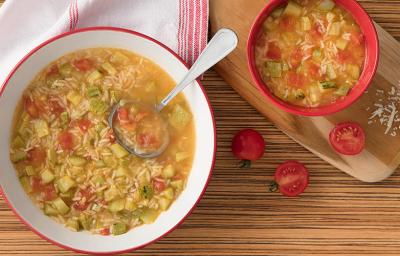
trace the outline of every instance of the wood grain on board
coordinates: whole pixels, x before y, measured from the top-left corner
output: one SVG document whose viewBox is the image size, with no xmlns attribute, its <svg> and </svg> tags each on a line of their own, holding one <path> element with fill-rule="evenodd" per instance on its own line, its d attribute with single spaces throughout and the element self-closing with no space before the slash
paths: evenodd
<svg viewBox="0 0 400 256">
<path fill-rule="evenodd" d="M 360 182 L 338 170 L 308 151 L 284 134 L 246 102 L 214 71 L 208 71 L 205 76 L 203 83 L 213 105 L 217 124 L 218 148 L 216 161 L 212 179 L 203 198 L 194 211 L 180 227 L 156 243 L 129 255 L 191 255 L 195 256 L 222 255 L 389 255 L 400 255 L 400 172 L 396 172 L 386 181 L 374 184 L 367 184 Z M 17 219 L 1 198 L 0 200 L 0 255 L 76 255 L 76 253 L 64 250 L 38 237 Z M 279 163 L 293 159 L 299 160 L 306 164 L 311 174 L 310 185 L 305 194 L 299 199 L 284 198 L 277 193 L 267 193 L 266 186 L 267 181 L 272 179 L 274 170 Z M 237 162 L 230 153 L 230 142 L 235 132 L 248 127 L 254 128 L 262 133 L 267 143 L 265 156 L 253 165 L 252 169 L 241 170 L 236 167 Z M 400 39 L 400 0 L 374 1 L 366 0 L 361 2 L 378 23 Z M 225 0 L 230 3 L 238 0 Z"/>
<path fill-rule="evenodd" d="M 392 136 L 386 133 L 386 126 L 376 124 L 369 125 L 369 118 L 374 105 L 377 89 L 388 93 L 394 86 L 398 86 L 400 79 L 400 73 L 398 69 L 400 65 L 400 44 L 378 24 L 376 24 L 381 47 L 380 61 L 377 73 L 370 87 L 369 92 L 349 108 L 337 114 L 327 117 L 304 117 L 288 114 L 274 106 L 259 93 L 252 80 L 247 66 L 246 45 L 250 29 L 255 17 L 269 0 L 234 0 L 228 5 L 226 0 L 212 0 L 210 9 L 211 29 L 214 32 L 222 27 L 232 28 L 238 35 L 240 43 L 237 50 L 217 65 L 217 72 L 247 101 L 276 124 L 278 128 L 318 156 L 347 173 L 363 181 L 374 182 L 380 181 L 390 176 L 400 163 L 400 136 Z M 356 121 L 364 127 L 366 132 L 366 148 L 363 153 L 355 157 L 348 157 L 337 154 L 331 147 L 328 140 L 330 132 L 335 124 L 348 121 Z M 388 1 L 378 1 L 383 3 Z"/>
</svg>

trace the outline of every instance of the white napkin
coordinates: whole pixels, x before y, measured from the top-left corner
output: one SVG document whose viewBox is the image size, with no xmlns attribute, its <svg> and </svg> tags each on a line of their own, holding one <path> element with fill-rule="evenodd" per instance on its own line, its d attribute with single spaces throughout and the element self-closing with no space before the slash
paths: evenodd
<svg viewBox="0 0 400 256">
<path fill-rule="evenodd" d="M 145 34 L 158 40 L 166 45 L 181 56 L 188 64 L 192 64 L 206 44 L 208 28 L 208 0 L 6 0 L 0 10 L 0 86 L 7 76 L 20 59 L 36 46 L 48 39 L 61 33 L 81 28 L 95 26 L 110 26 L 126 28 Z"/>
</svg>

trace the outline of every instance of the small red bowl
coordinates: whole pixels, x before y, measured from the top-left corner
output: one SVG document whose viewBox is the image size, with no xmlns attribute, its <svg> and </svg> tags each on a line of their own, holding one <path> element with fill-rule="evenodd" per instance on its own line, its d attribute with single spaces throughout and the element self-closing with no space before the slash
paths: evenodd
<svg viewBox="0 0 400 256">
<path fill-rule="evenodd" d="M 371 82 L 376 72 L 379 60 L 379 41 L 375 27 L 371 18 L 356 0 L 336 0 L 335 2 L 353 15 L 354 18 L 360 27 L 365 39 L 365 43 L 366 51 L 363 70 L 359 80 L 346 97 L 328 105 L 310 108 L 298 106 L 287 103 L 273 95 L 263 81 L 256 67 L 254 54 L 256 42 L 263 23 L 274 9 L 282 5 L 287 4 L 288 0 L 270 0 L 265 7 L 257 17 L 251 29 L 247 44 L 247 50 L 248 64 L 252 77 L 261 93 L 270 101 L 279 108 L 289 113 L 306 116 L 323 116 L 332 114 L 345 109 L 361 97 Z"/>
</svg>

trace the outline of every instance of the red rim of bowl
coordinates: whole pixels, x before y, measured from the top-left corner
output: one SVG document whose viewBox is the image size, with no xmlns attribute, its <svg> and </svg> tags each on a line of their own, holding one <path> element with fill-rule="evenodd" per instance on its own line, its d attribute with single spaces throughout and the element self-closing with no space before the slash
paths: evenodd
<svg viewBox="0 0 400 256">
<path fill-rule="evenodd" d="M 287 3 L 287 0 L 270 0 L 261 12 L 257 17 L 251 28 L 247 44 L 247 50 L 248 66 L 253 80 L 256 86 L 267 99 L 279 108 L 289 113 L 304 116 L 323 116 L 332 114 L 342 110 L 348 107 L 359 99 L 367 89 L 371 82 L 376 72 L 379 61 L 379 42 L 376 29 L 371 18 L 359 3 L 355 0 L 336 0 L 335 2 L 347 11 L 352 14 L 355 20 L 359 24 L 365 39 L 365 46 L 366 52 L 363 70 L 359 80 L 346 97 L 332 104 L 313 108 L 309 108 L 297 106 L 285 102 L 272 94 L 261 78 L 255 64 L 254 48 L 262 25 L 265 20 L 272 11 L 279 6 Z"/>
<path fill-rule="evenodd" d="M 41 233 L 33 227 L 21 216 L 17 212 L 2 190 L 0 185 L 0 194 L 4 199 L 7 204 L 18 218 L 35 233 L 44 239 L 62 248 L 80 253 L 93 254 L 117 254 L 129 252 L 140 249 L 157 241 L 167 235 L 181 225 L 184 221 L 192 212 L 201 199 L 206 190 L 211 179 L 212 174 L 215 162 L 217 144 L 216 135 L 216 125 L 213 112 L 210 101 L 199 79 L 197 81 L 202 92 L 208 104 L 212 119 L 214 134 L 214 145 L 213 156 L 209 174 L 205 185 L 199 197 L 186 215 L 173 227 L 162 235 L 155 239 L 146 243 L 130 248 L 122 250 L 106 252 L 87 251 L 74 248 L 67 246 L 55 241 Z M 141 37 L 157 44 L 169 52 L 189 69 L 189 65 L 184 60 L 168 47 L 156 40 L 138 32 L 126 29 L 114 27 L 98 26 L 100 27 L 89 27 L 76 30 L 60 34 L 47 40 L 36 47 L 21 59 L 7 77 L 0 91 L 0 98 L 4 90 L 11 78 L 18 69 L 30 56 L 43 47 L 61 38 L 82 32 L 103 30 L 106 31 L 114 31 L 126 33 Z"/>
</svg>

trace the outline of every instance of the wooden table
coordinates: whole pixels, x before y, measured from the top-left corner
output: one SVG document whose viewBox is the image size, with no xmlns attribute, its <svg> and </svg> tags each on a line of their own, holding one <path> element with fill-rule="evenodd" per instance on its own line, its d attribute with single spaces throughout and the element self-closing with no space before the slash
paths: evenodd
<svg viewBox="0 0 400 256">
<path fill-rule="evenodd" d="M 158 242 L 139 251 L 135 255 L 312 255 L 340 254 L 345 255 L 400 255 L 400 173 L 396 172 L 389 180 L 378 184 L 364 184 L 346 175 L 327 164 L 292 141 L 246 103 L 213 70 L 205 74 L 204 83 L 214 108 L 218 132 L 218 152 L 212 180 L 203 198 L 193 213 L 180 227 Z M 33 233 L 20 222 L 8 208 L 4 201 L 0 200 L 0 255 L 75 255 L 47 242 Z M 306 164 L 311 174 L 310 186 L 300 199 L 291 199 L 285 198 L 276 193 L 267 193 L 266 182 L 271 179 L 277 164 L 290 159 L 297 159 Z M 267 144 L 266 155 L 249 170 L 238 169 L 230 150 L 230 142 L 235 132 L 246 127 L 255 128 L 263 134 Z M 381 26 L 400 39 L 400 0 L 362 0 L 361 3 Z"/>
</svg>

